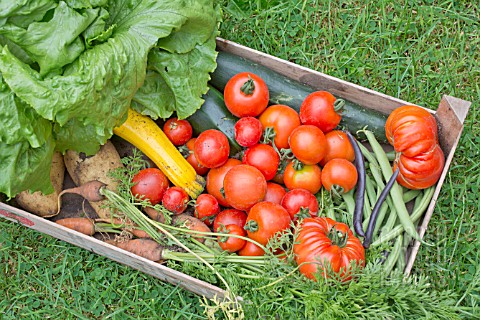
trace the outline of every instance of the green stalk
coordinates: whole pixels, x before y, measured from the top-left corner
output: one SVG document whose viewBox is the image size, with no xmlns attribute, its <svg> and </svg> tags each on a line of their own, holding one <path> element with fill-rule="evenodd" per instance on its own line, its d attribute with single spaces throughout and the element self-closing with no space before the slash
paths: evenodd
<svg viewBox="0 0 480 320">
<path fill-rule="evenodd" d="M 120 233 L 123 231 L 119 229 L 119 227 L 113 224 L 105 223 L 95 223 L 95 230 L 96 232 L 105 233 Z"/>
<path fill-rule="evenodd" d="M 132 221 L 138 225 L 156 241 L 160 243 L 162 242 L 158 233 L 151 225 L 148 220 L 150 220 L 136 207 L 114 192 L 109 190 L 106 188 L 102 188 L 99 192 L 103 195 L 119 210 L 129 217 Z M 232 292 L 232 291 L 228 283 L 218 271 L 208 262 L 201 257 L 197 255 L 175 237 L 169 232 L 160 226 L 156 226 L 160 231 L 168 237 L 180 247 L 195 256 L 211 270 L 212 270 L 223 284 L 228 292 Z"/>
<path fill-rule="evenodd" d="M 346 205 L 349 215 L 353 217 L 354 210 L 355 208 L 355 202 L 352 191 L 350 191 L 350 192 L 342 194 L 342 197 Z"/>
<path fill-rule="evenodd" d="M 216 239 L 216 237 L 225 237 L 225 236 L 237 238 L 254 243 L 261 248 L 266 252 L 268 252 L 265 246 L 259 243 L 258 242 L 247 237 L 242 236 L 233 234 L 220 233 L 214 232 L 206 232 L 184 228 L 182 228 L 170 225 L 164 224 L 160 222 L 149 219 L 143 215 L 144 218 L 147 219 L 150 224 L 158 228 L 163 228 L 172 230 L 176 231 L 180 233 L 189 233 L 191 234 L 215 237 L 211 239 Z"/>
<path fill-rule="evenodd" d="M 203 259 L 209 263 L 216 263 L 220 262 L 227 263 L 236 263 L 252 265 L 261 266 L 265 264 L 265 256 L 255 257 L 251 257 L 231 255 L 227 255 L 215 254 L 204 252 L 198 251 L 184 252 L 180 252 L 168 250 L 165 253 L 164 257 L 167 259 L 173 260 L 181 262 L 197 262 L 199 257 Z"/>
</svg>

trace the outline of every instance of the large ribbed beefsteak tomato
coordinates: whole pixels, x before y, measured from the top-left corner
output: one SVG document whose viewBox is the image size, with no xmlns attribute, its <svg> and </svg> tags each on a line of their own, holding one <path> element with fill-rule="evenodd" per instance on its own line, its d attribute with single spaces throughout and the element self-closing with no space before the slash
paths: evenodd
<svg viewBox="0 0 480 320">
<path fill-rule="evenodd" d="M 427 188 L 435 184 L 438 180 L 443 170 L 445 161 L 443 152 L 440 147 L 438 140 L 438 129 L 436 120 L 432 114 L 423 108 L 409 105 L 405 105 L 394 110 L 389 116 L 385 124 L 386 137 L 397 153 L 394 165 L 394 170 L 397 166 L 400 170 L 397 182 L 407 188 L 414 189 L 422 189 Z"/>
<path fill-rule="evenodd" d="M 353 264 L 364 267 L 365 263 L 365 251 L 359 239 L 355 237 L 353 233 L 346 224 L 337 222 L 332 219 L 324 217 L 304 218 L 296 235 L 293 250 L 296 262 L 299 267 L 299 271 L 307 277 L 314 280 L 318 270 L 323 270 L 323 276 L 328 277 L 332 276 L 327 272 L 329 269 L 345 280 L 351 277 L 348 274 Z"/>
</svg>

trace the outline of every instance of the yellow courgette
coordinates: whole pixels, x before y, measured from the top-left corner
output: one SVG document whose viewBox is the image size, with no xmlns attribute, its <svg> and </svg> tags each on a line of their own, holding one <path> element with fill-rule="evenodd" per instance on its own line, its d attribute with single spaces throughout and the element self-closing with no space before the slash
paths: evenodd
<svg viewBox="0 0 480 320">
<path fill-rule="evenodd" d="M 205 182 L 204 178 L 196 173 L 194 169 L 171 142 L 162 130 L 150 117 L 143 115 L 129 108 L 127 120 L 120 126 L 113 129 L 114 134 L 129 142 L 141 151 L 156 164 L 159 169 L 163 172 L 174 185 L 183 188 L 189 195 L 192 199 L 196 199 L 204 190 Z"/>
</svg>

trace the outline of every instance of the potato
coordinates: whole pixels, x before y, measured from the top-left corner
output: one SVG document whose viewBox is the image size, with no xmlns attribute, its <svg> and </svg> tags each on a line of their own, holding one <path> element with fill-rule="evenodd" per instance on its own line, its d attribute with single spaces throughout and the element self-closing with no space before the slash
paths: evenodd
<svg viewBox="0 0 480 320">
<path fill-rule="evenodd" d="M 109 141 L 107 141 L 94 156 L 87 156 L 83 153 L 79 153 L 71 150 L 67 151 L 64 157 L 65 165 L 74 183 L 78 186 L 93 180 L 97 180 L 106 184 L 107 189 L 114 191 L 116 191 L 118 185 L 117 181 L 109 176 L 109 171 L 122 167 L 121 159 L 113 144 Z M 107 219 L 111 218 L 110 210 L 104 207 L 105 205 L 105 200 L 95 202 L 89 202 L 92 207 L 100 218 Z"/>
<path fill-rule="evenodd" d="M 58 214 L 58 203 L 57 198 L 63 187 L 65 171 L 65 167 L 63 157 L 58 151 L 53 154 L 50 174 L 50 178 L 55 192 L 46 195 L 39 191 L 32 193 L 28 191 L 24 191 L 18 194 L 15 198 L 18 205 L 25 210 L 42 217 L 52 217 Z"/>
</svg>

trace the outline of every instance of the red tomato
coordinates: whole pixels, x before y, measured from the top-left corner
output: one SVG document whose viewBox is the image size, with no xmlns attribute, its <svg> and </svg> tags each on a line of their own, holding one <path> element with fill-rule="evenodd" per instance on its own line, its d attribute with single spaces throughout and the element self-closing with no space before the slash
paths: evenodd
<svg viewBox="0 0 480 320">
<path fill-rule="evenodd" d="M 135 185 L 131 189 L 132 194 L 137 197 L 141 199 L 149 199 L 151 204 L 154 205 L 160 203 L 164 194 L 167 189 L 169 185 L 169 180 L 162 171 L 157 168 L 149 168 L 139 171 L 132 179 L 132 181 Z"/>
<path fill-rule="evenodd" d="M 224 226 L 231 224 L 235 224 L 243 228 L 245 224 L 247 217 L 247 213 L 246 215 L 245 211 L 240 210 L 231 208 L 232 209 L 226 209 L 220 212 L 215 218 L 213 225 L 213 230 L 217 232 L 219 227 Z"/>
<path fill-rule="evenodd" d="M 258 143 L 262 135 L 263 131 L 262 124 L 257 118 L 253 117 L 243 117 L 238 120 L 235 124 L 234 129 L 235 140 L 236 140 L 238 144 L 244 147 L 249 147 L 253 146 Z"/>
<path fill-rule="evenodd" d="M 298 113 L 292 108 L 288 106 L 284 105 L 272 105 L 267 108 L 259 117 L 261 123 L 265 134 L 265 130 L 268 128 L 273 128 L 274 134 L 274 143 L 278 149 L 285 148 L 285 149 L 289 148 L 288 138 L 293 130 L 300 125 L 300 119 Z"/>
<path fill-rule="evenodd" d="M 263 249 L 257 245 L 252 242 L 248 241 L 247 240 L 243 248 L 238 251 L 237 254 L 240 256 L 263 256 L 265 253 Z"/>
<path fill-rule="evenodd" d="M 203 176 L 208 173 L 209 169 L 209 168 L 205 167 L 199 163 L 194 154 L 194 144 L 196 140 L 196 138 L 191 138 L 185 145 L 189 151 L 188 155 L 186 157 L 187 162 L 193 167 L 197 174 Z"/>
<path fill-rule="evenodd" d="M 402 154 L 398 157 L 394 163 L 393 171 L 398 167 L 400 171 L 397 181 L 403 186 L 410 189 L 424 189 L 434 185 L 438 180 L 442 173 L 445 162 L 444 154 L 438 143 L 430 152 L 422 153 L 414 157 L 407 157 Z"/>
<path fill-rule="evenodd" d="M 268 88 L 264 81 L 258 76 L 252 73 L 243 72 L 235 75 L 228 81 L 224 89 L 224 96 L 225 104 L 232 114 L 240 118 L 249 116 L 256 117 L 267 107 L 269 100 L 269 93 Z"/>
<path fill-rule="evenodd" d="M 386 131 L 386 136 L 390 144 L 394 146 L 395 151 L 401 153 L 407 157 L 413 157 L 421 153 L 427 152 L 434 148 L 438 141 L 438 129 L 436 121 L 433 115 L 429 112 L 421 107 L 407 105 L 395 109 L 389 116 L 385 125 Z"/>
<path fill-rule="evenodd" d="M 289 139 L 289 144 L 292 152 L 298 160 L 305 164 L 309 165 L 316 164 L 322 160 L 326 153 L 327 143 L 324 133 L 317 127 L 313 125 L 300 125 L 291 132 Z"/>
<path fill-rule="evenodd" d="M 326 190 L 331 191 L 333 187 L 340 193 L 346 193 L 355 187 L 358 178 L 358 174 L 355 165 L 345 159 L 338 158 L 330 160 L 323 168 L 322 175 L 322 183 Z"/>
<path fill-rule="evenodd" d="M 191 138 L 192 138 L 193 130 L 191 125 L 188 121 L 184 119 L 180 120 L 174 117 L 167 120 L 163 126 L 163 130 L 166 135 L 171 142 L 176 146 L 180 146 L 184 144 Z"/>
<path fill-rule="evenodd" d="M 223 192 L 223 188 L 224 178 L 227 172 L 233 167 L 242 163 L 239 159 L 229 158 L 225 164 L 217 168 L 210 169 L 207 175 L 206 182 L 206 188 L 207 192 L 215 197 L 219 203 L 221 205 L 225 207 L 231 207 L 226 200 Z"/>
<path fill-rule="evenodd" d="M 286 209 L 290 216 L 292 220 L 297 220 L 298 218 L 302 218 L 316 216 L 318 215 L 319 207 L 318 202 L 314 194 L 309 191 L 304 189 L 297 188 L 289 191 L 284 196 L 281 201 L 281 205 Z"/>
<path fill-rule="evenodd" d="M 226 173 L 223 184 L 225 198 L 231 207 L 241 210 L 248 210 L 255 204 L 263 200 L 267 190 L 267 185 L 264 175 L 256 168 L 246 164 L 242 164 L 233 167 Z"/>
<path fill-rule="evenodd" d="M 209 194 L 200 194 L 197 198 L 195 203 L 194 216 L 204 222 L 206 225 L 211 226 L 216 216 L 220 211 L 220 207 L 218 202 L 216 198 Z"/>
<path fill-rule="evenodd" d="M 340 107 L 336 104 L 336 98 L 330 93 L 326 91 L 316 91 L 307 96 L 302 103 L 300 109 L 300 117 L 302 124 L 307 124 L 314 125 L 321 129 L 325 133 L 332 131 L 339 123 L 341 119 L 341 116 L 338 112 Z"/>
<path fill-rule="evenodd" d="M 385 125 L 387 138 L 398 154 L 395 160 L 394 168 L 398 167 L 400 171 L 397 181 L 403 186 L 410 189 L 423 189 L 432 186 L 437 182 L 441 175 L 445 162 L 444 154 L 438 142 L 438 128 L 434 116 L 424 109 L 419 107 L 406 105 L 395 109 L 389 116 Z"/>
<path fill-rule="evenodd" d="M 241 249 L 245 244 L 246 240 L 234 237 L 229 236 L 227 235 L 231 235 L 246 236 L 246 232 L 243 228 L 239 226 L 234 224 L 230 224 L 220 228 L 219 232 L 225 233 L 225 236 L 218 236 L 218 243 L 221 248 L 225 251 L 231 252 L 235 252 Z"/>
<path fill-rule="evenodd" d="M 271 182 L 267 182 L 267 192 L 265 196 L 264 201 L 274 202 L 275 203 L 280 204 L 283 197 L 286 193 L 287 192 L 284 187 L 277 183 Z"/>
<path fill-rule="evenodd" d="M 322 171 L 318 165 L 299 165 L 295 161 L 291 161 L 287 166 L 284 173 L 284 182 L 285 186 L 289 189 L 302 188 L 307 190 L 314 194 L 318 192 L 322 186 Z"/>
<path fill-rule="evenodd" d="M 338 130 L 334 130 L 325 134 L 326 142 L 327 142 L 326 153 L 324 157 L 319 163 L 322 167 L 330 160 L 336 158 L 342 158 L 352 162 L 355 160 L 354 150 L 345 132 Z"/>
<path fill-rule="evenodd" d="M 280 159 L 279 155 L 272 146 L 264 144 L 257 144 L 247 149 L 246 149 L 243 155 L 242 163 L 250 165 L 255 167 L 260 170 L 264 176 L 266 180 L 270 180 L 276 175 Z"/>
<path fill-rule="evenodd" d="M 290 226 L 291 218 L 285 208 L 278 204 L 266 201 L 262 201 L 254 205 L 250 210 L 248 214 L 246 223 L 244 228 L 247 232 L 249 238 L 265 246 L 270 239 L 278 232 L 286 231 Z"/>
<path fill-rule="evenodd" d="M 187 193 L 182 188 L 174 186 L 167 189 L 164 194 L 162 198 L 162 205 L 168 210 L 175 214 L 179 214 L 185 211 L 186 208 L 190 199 Z"/>
<path fill-rule="evenodd" d="M 348 273 L 352 263 L 356 262 L 360 266 L 365 266 L 365 253 L 361 242 L 354 235 L 347 225 L 325 217 L 315 217 L 313 218 L 305 218 L 302 222 L 296 236 L 296 240 L 293 246 L 293 250 L 296 262 L 299 267 L 299 271 L 308 278 L 315 280 L 315 276 L 318 270 L 322 270 L 322 277 L 330 277 L 331 275 L 327 273 L 328 267 L 326 263 L 330 264 L 331 270 L 346 281 L 351 277 Z"/>
<path fill-rule="evenodd" d="M 229 144 L 228 139 L 225 134 L 218 130 L 214 129 L 209 129 L 199 134 L 194 144 L 194 152 L 195 156 L 199 163 L 205 167 L 210 168 L 215 168 L 220 166 L 224 164 L 227 160 L 229 156 L 230 148 Z"/>
</svg>

